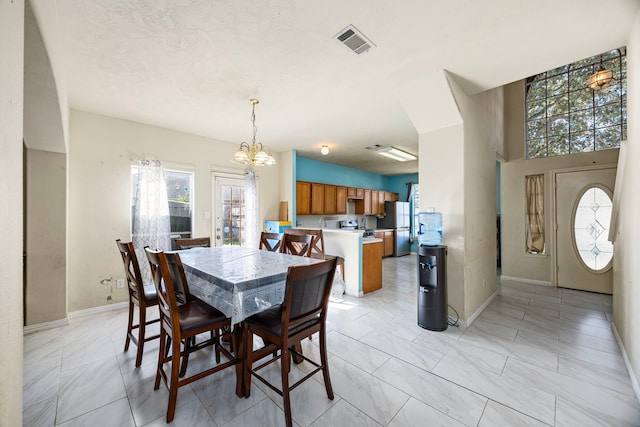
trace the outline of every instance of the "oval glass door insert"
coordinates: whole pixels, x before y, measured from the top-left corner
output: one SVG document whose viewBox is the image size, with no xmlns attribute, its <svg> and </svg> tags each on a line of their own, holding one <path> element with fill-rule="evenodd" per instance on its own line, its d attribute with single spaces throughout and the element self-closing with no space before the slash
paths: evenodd
<svg viewBox="0 0 640 427">
<path fill-rule="evenodd" d="M 612 201 L 609 195 L 601 187 L 593 186 L 584 190 L 575 209 L 573 217 L 573 236 L 574 246 L 583 265 L 589 270 L 596 272 L 604 272 L 610 268 L 613 255 L 613 245 L 608 240 L 609 229 L 612 211 Z"/>
</svg>

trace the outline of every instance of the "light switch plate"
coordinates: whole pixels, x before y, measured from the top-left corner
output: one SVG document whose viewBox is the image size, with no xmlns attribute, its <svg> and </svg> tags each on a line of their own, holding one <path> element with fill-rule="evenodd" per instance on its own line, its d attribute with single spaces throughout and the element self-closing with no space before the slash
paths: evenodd
<svg viewBox="0 0 640 427">
<path fill-rule="evenodd" d="M 126 281 L 122 278 L 116 280 L 116 287 L 119 288 L 124 288 L 125 282 Z"/>
</svg>

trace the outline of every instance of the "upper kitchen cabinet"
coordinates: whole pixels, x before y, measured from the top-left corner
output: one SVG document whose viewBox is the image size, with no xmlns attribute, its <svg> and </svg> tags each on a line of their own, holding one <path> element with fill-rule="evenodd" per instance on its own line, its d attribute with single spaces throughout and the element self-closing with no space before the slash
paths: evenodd
<svg viewBox="0 0 640 427">
<path fill-rule="evenodd" d="M 311 183 L 311 215 L 324 214 L 325 192 L 325 184 Z"/>
<path fill-rule="evenodd" d="M 336 214 L 347 214 L 347 187 L 337 186 L 336 189 Z"/>
<path fill-rule="evenodd" d="M 307 215 L 311 213 L 311 183 L 300 181 L 296 181 L 296 214 L 301 215 Z"/>
<path fill-rule="evenodd" d="M 347 199 L 358 200 L 362 200 L 364 197 L 364 189 L 362 188 L 348 187 L 347 190 Z"/>
<path fill-rule="evenodd" d="M 322 213 L 327 214 L 337 214 L 336 191 L 336 186 L 324 184 L 324 205 Z"/>
<path fill-rule="evenodd" d="M 364 195 L 363 199 L 355 201 L 355 214 L 372 215 L 371 205 L 372 191 L 368 189 L 364 189 Z"/>
</svg>

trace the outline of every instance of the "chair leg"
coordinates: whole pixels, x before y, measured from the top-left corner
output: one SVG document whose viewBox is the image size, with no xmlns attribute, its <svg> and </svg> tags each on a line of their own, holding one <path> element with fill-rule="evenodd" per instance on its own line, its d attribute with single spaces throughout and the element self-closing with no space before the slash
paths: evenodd
<svg viewBox="0 0 640 427">
<path fill-rule="evenodd" d="M 189 356 L 189 352 L 193 344 L 194 346 L 195 344 L 195 337 L 191 337 L 193 338 L 187 338 L 185 341 L 184 349 L 184 353 L 182 359 L 181 367 L 179 375 L 180 377 L 184 377 L 186 373 L 188 362 Z M 179 343 L 178 346 L 179 348 Z"/>
<path fill-rule="evenodd" d="M 130 342 L 130 335 L 132 331 L 133 321 L 134 304 L 130 299 L 129 303 L 128 324 L 124 350 L 125 352 L 128 350 Z"/>
<path fill-rule="evenodd" d="M 323 375 L 327 396 L 330 400 L 334 400 L 334 395 L 330 378 L 329 372 L 327 352 L 326 343 L 326 332 L 323 327 L 320 331 L 320 355 Z"/>
<path fill-rule="evenodd" d="M 242 344 L 241 344 L 244 348 L 244 359 L 242 364 L 243 368 L 242 378 L 244 379 L 244 397 L 248 398 L 250 396 L 251 380 L 251 374 L 253 359 L 253 335 L 246 326 L 243 331 Z"/>
<path fill-rule="evenodd" d="M 291 405 L 290 400 L 289 380 L 288 379 L 291 361 L 290 353 L 288 348 L 284 347 L 282 348 L 281 367 L 282 391 L 282 395 L 284 404 L 284 409 L 286 425 L 288 427 L 292 427 Z"/>
<path fill-rule="evenodd" d="M 172 351 L 171 371 L 169 389 L 169 395 L 166 420 L 168 423 L 172 422 L 174 418 L 177 399 L 178 385 L 180 369 L 180 355 L 181 357 L 180 344 L 181 340 L 175 339 L 173 344 Z"/>
<path fill-rule="evenodd" d="M 146 309 L 141 308 L 140 306 L 139 315 L 138 340 L 135 366 L 138 367 L 141 365 L 142 359 L 145 340 L 146 322 Z"/>
<path fill-rule="evenodd" d="M 161 371 L 163 367 L 164 362 L 167 356 L 167 346 L 170 345 L 170 338 L 166 334 L 165 330 L 161 326 L 160 337 L 160 344 L 159 348 L 156 375 L 154 386 L 154 390 L 157 390 L 159 388 L 161 377 Z"/>
<path fill-rule="evenodd" d="M 212 331 L 212 338 L 214 342 L 214 347 L 216 363 L 220 363 L 220 350 L 219 346 L 221 342 L 219 330 L 214 331 L 216 332 Z"/>
</svg>

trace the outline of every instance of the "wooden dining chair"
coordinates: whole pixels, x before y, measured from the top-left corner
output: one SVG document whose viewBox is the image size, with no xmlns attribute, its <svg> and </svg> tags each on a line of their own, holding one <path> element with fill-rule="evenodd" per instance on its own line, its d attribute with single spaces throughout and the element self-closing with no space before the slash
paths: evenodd
<svg viewBox="0 0 640 427">
<path fill-rule="evenodd" d="M 132 242 L 125 243 L 118 239 L 116 241 L 123 263 L 126 278 L 128 285 L 129 298 L 127 331 L 124 349 L 125 353 L 128 350 L 131 340 L 137 347 L 135 366 L 138 367 L 141 365 L 145 342 L 159 338 L 159 334 L 151 336 L 146 336 L 146 326 L 159 322 L 159 319 L 147 321 L 147 308 L 158 305 L 157 293 L 154 284 L 144 285 L 137 258 Z M 134 311 L 138 310 L 138 323 L 134 325 Z M 134 334 L 136 328 L 138 333 Z"/>
<path fill-rule="evenodd" d="M 311 245 L 313 237 L 307 234 L 285 234 L 283 239 L 282 248 L 282 252 L 289 254 L 309 257 L 311 255 L 312 247 Z"/>
<path fill-rule="evenodd" d="M 292 427 L 290 392 L 317 372 L 322 371 L 327 395 L 332 401 L 334 396 L 330 379 L 326 343 L 326 320 L 329 297 L 336 266 L 336 258 L 314 264 L 289 267 L 286 282 L 284 302 L 249 317 L 244 321 L 243 340 L 242 344 L 245 357 L 243 368 L 243 375 L 245 382 L 246 397 L 250 397 L 251 377 L 254 376 L 283 397 L 286 426 Z M 319 335 L 320 364 L 293 349 L 302 340 L 317 331 Z M 312 364 L 315 368 L 296 383 L 290 385 L 288 378 L 292 353 Z M 277 388 L 257 372 L 275 361 L 281 360 L 281 389 Z M 253 335 L 259 336 L 263 341 L 265 346 L 253 352 Z M 270 354 L 272 358 L 254 368 L 253 361 L 262 359 Z"/>
<path fill-rule="evenodd" d="M 194 248 L 199 247 L 210 247 L 211 245 L 209 237 L 201 237 L 199 238 L 193 238 L 179 239 L 175 240 L 176 250 L 181 250 Z"/>
<path fill-rule="evenodd" d="M 284 234 L 295 235 L 308 235 L 312 236 L 312 239 L 310 247 L 310 257 L 315 258 L 321 259 L 325 259 L 324 238 L 322 230 L 318 229 L 288 228 L 284 230 Z"/>
<path fill-rule="evenodd" d="M 283 237 L 283 233 L 277 233 L 261 232 L 259 247 L 260 250 L 265 250 L 273 252 L 281 252 Z"/>
<path fill-rule="evenodd" d="M 169 395 L 166 419 L 167 424 L 174 419 L 178 388 L 237 364 L 237 360 L 220 342 L 223 328 L 231 326 L 231 320 L 221 312 L 198 299 L 191 299 L 180 305 L 176 298 L 174 277 L 176 273 L 185 284 L 186 280 L 183 266 L 178 253 L 165 253 L 161 251 L 155 251 L 145 248 L 158 298 L 161 324 L 160 337 L 160 345 L 154 390 L 158 389 L 162 378 L 169 391 Z M 216 354 L 216 366 L 184 378 L 184 373 L 189 354 L 213 344 Z M 212 339 L 195 344 L 196 335 L 212 331 Z M 221 352 L 228 360 L 219 364 Z M 167 363 L 171 364 L 169 373 L 164 369 Z M 181 342 L 186 344 L 181 352 Z"/>
</svg>

